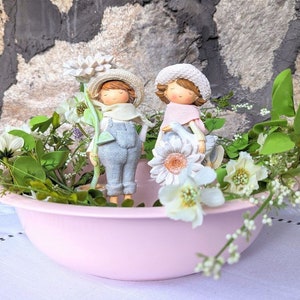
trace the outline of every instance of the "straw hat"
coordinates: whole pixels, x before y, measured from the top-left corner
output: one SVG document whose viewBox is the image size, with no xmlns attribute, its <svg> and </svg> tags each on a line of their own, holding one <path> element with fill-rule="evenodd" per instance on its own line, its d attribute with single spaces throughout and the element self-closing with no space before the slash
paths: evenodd
<svg viewBox="0 0 300 300">
<path fill-rule="evenodd" d="M 144 86 L 142 82 L 137 76 L 126 70 L 120 69 L 109 69 L 99 75 L 92 80 L 91 81 L 88 86 L 88 92 L 91 98 L 93 99 L 97 99 L 98 97 L 98 93 L 99 87 L 101 87 L 105 82 L 113 80 L 117 80 L 125 82 L 133 88 L 136 94 L 136 97 L 133 103 L 136 108 L 143 100 L 144 96 Z"/>
<path fill-rule="evenodd" d="M 195 84 L 198 88 L 204 100 L 209 100 L 211 95 L 211 91 L 210 84 L 206 76 L 199 70 L 194 66 L 190 64 L 182 63 L 184 64 L 177 64 L 166 67 L 159 72 L 155 80 L 155 87 L 158 84 L 167 84 L 179 78 L 183 79 L 187 79 Z"/>
</svg>

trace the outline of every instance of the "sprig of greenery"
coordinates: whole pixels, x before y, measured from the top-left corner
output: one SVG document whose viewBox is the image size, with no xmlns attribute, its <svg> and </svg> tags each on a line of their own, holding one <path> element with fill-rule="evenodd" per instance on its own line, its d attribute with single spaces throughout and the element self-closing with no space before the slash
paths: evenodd
<svg viewBox="0 0 300 300">
<path fill-rule="evenodd" d="M 299 108 L 295 113 L 292 89 L 292 80 L 291 71 L 288 69 L 280 73 L 276 78 L 273 86 L 271 119 L 267 121 L 255 124 L 248 132 L 238 135 L 231 141 L 227 139 L 222 139 L 226 154 L 228 159 L 236 159 L 241 151 L 248 152 L 255 159 L 257 164 L 264 165 L 268 170 L 268 178 L 260 183 L 260 189 L 256 191 L 249 197 L 251 202 L 258 207 L 251 216 L 249 213 L 244 216 L 244 224 L 233 233 L 227 236 L 227 241 L 221 249 L 212 257 L 206 255 L 202 253 L 197 254 L 201 260 L 195 270 L 207 276 L 212 276 L 216 279 L 220 277 L 222 267 L 226 261 L 229 263 L 234 263 L 238 261 L 240 256 L 234 243 L 239 236 L 249 239 L 253 230 L 255 229 L 255 223 L 261 216 L 263 224 L 270 224 L 271 220 L 267 217 L 267 213 L 273 209 L 281 209 L 289 205 L 294 206 L 300 204 L 300 192 L 294 187 L 298 185 L 297 178 L 300 174 L 300 112 Z M 226 174 L 226 163 L 217 170 L 218 177 L 218 181 L 225 194 L 228 183 L 223 180 Z M 233 195 L 227 194 L 228 199 L 235 199 L 237 195 Z M 226 252 L 230 257 L 226 260 L 223 256 Z"/>
</svg>

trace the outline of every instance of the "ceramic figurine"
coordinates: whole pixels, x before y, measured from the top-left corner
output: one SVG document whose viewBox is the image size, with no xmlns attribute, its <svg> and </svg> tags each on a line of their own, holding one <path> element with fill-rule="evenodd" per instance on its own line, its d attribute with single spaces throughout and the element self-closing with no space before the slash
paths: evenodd
<svg viewBox="0 0 300 300">
<path fill-rule="evenodd" d="M 202 105 L 208 101 L 211 95 L 211 90 L 209 81 L 202 72 L 192 65 L 183 63 L 169 66 L 161 70 L 157 76 L 155 82 L 156 90 L 156 94 L 161 100 L 167 104 L 160 132 L 156 143 L 156 147 L 163 140 L 167 140 L 170 135 L 177 134 L 182 140 L 186 139 L 198 146 L 199 152 L 205 154 L 204 164 L 216 168 L 220 165 L 224 155 L 224 150 L 221 145 L 216 145 L 217 137 L 213 135 L 207 135 L 207 131 L 204 124 L 200 118 L 198 107 Z"/>
<path fill-rule="evenodd" d="M 109 201 L 113 203 L 117 203 L 119 195 L 124 195 L 124 199 L 132 199 L 132 195 L 136 192 L 135 172 L 142 152 L 142 144 L 145 140 L 148 126 L 153 126 L 136 108 L 142 101 L 144 94 L 144 88 L 143 84 L 139 78 L 130 72 L 120 69 L 112 69 L 106 71 L 91 82 L 88 88 L 89 95 L 93 100 L 94 105 L 102 111 L 103 117 L 100 123 L 100 129 L 101 133 L 97 142 L 98 146 L 98 155 L 101 162 L 104 166 L 107 180 L 106 188 L 106 192 L 109 197 Z M 135 124 L 142 124 L 142 129 L 139 135 L 136 130 Z"/>
</svg>

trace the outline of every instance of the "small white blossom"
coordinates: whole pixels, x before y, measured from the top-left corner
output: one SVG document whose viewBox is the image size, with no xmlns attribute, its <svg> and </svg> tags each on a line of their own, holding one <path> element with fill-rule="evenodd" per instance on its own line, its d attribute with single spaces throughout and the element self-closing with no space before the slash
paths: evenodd
<svg viewBox="0 0 300 300">
<path fill-rule="evenodd" d="M 236 252 L 235 252 L 227 259 L 227 263 L 229 264 L 233 264 L 238 262 L 240 258 L 240 253 Z"/>
<path fill-rule="evenodd" d="M 272 219 L 270 217 L 269 218 L 267 214 L 264 214 L 263 216 L 262 223 L 265 224 L 266 224 L 270 226 L 272 225 Z"/>
<path fill-rule="evenodd" d="M 214 279 L 219 279 L 220 277 L 220 272 L 223 265 L 224 265 L 225 261 L 223 258 L 224 257 L 204 257 L 202 262 L 197 265 L 195 269 L 195 272 L 201 272 L 206 276 L 213 276 Z"/>
<path fill-rule="evenodd" d="M 240 253 L 238 251 L 238 245 L 237 245 L 233 243 L 231 243 L 228 248 L 229 258 L 227 259 L 227 263 L 229 264 L 233 264 L 238 262 L 240 258 Z"/>
<path fill-rule="evenodd" d="M 227 234 L 226 237 L 227 240 L 229 240 L 233 237 L 232 236 L 231 234 Z"/>
<path fill-rule="evenodd" d="M 261 116 L 264 116 L 270 114 L 270 111 L 266 108 L 261 108 L 260 113 Z"/>
<path fill-rule="evenodd" d="M 249 110 L 251 110 L 253 107 L 254 106 L 248 103 L 242 103 L 244 104 L 240 104 L 232 105 L 232 109 L 235 113 L 236 112 L 240 109 L 243 108 Z"/>
<path fill-rule="evenodd" d="M 256 228 L 255 222 L 254 220 L 246 219 L 244 220 L 244 224 L 247 230 L 248 229 L 250 231 L 254 231 Z"/>
</svg>

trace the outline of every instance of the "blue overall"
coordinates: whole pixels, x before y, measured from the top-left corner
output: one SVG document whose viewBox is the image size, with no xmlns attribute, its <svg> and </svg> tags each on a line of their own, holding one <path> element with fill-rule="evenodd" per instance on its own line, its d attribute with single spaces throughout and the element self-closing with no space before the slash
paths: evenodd
<svg viewBox="0 0 300 300">
<path fill-rule="evenodd" d="M 108 196 L 114 196 L 124 194 L 132 194 L 136 192 L 135 174 L 138 162 L 140 158 L 142 149 L 142 142 L 137 133 L 133 122 L 115 122 L 111 119 L 109 119 L 107 130 L 115 139 L 115 140 L 99 146 L 98 149 L 98 154 L 101 161 L 105 168 L 107 183 L 106 187 Z"/>
</svg>

